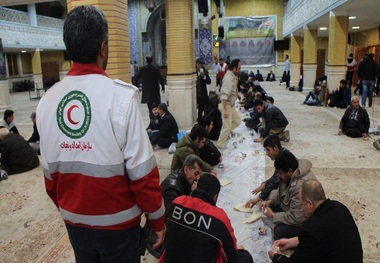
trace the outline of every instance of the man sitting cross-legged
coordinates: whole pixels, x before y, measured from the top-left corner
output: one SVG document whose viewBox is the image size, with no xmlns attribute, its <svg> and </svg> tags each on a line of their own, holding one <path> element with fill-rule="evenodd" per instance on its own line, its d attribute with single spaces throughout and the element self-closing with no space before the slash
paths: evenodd
<svg viewBox="0 0 380 263">
<path fill-rule="evenodd" d="M 259 201 L 263 200 L 267 200 L 272 190 L 277 189 L 279 184 L 280 178 L 279 180 L 276 170 L 273 175 L 267 180 L 261 183 L 259 187 L 253 190 L 252 189 L 252 194 L 256 194 L 260 193 L 258 196 L 246 202 L 246 207 L 251 207 L 258 203 Z M 280 138 L 276 135 L 270 135 L 265 140 L 263 145 L 266 150 L 266 154 L 270 157 L 273 162 L 279 153 L 288 150 L 281 146 Z"/>
<path fill-rule="evenodd" d="M 159 263 L 189 263 L 210 262 L 223 263 L 221 262 L 253 263 L 252 256 L 245 250 L 237 249 L 236 238 L 230 220 L 224 210 L 216 206 L 216 202 L 221 188 L 219 180 L 215 176 L 206 173 L 201 176 L 198 182 L 197 187 L 190 196 L 181 196 L 175 199 L 168 212 L 168 216 L 166 221 L 167 227 L 167 233 L 166 240 L 167 244 L 165 252 L 160 258 Z"/>
<path fill-rule="evenodd" d="M 363 253 L 360 235 L 354 220 L 350 212 L 345 205 L 337 201 L 326 199 L 325 193 L 321 184 L 316 180 L 308 180 L 303 183 L 300 190 L 300 198 L 303 210 L 308 219 L 302 226 L 299 236 L 289 239 L 281 239 L 274 242 L 274 244 L 281 252 L 290 249 L 295 249 L 292 255 L 288 257 L 279 254 L 276 248 L 271 249 L 268 253 L 273 263 L 301 262 L 334 263 L 338 262 L 353 263 L 359 263 L 363 262 Z"/>
<path fill-rule="evenodd" d="M 310 170 L 312 166 L 311 162 L 307 160 L 298 160 L 290 151 L 283 151 L 277 155 L 274 165 L 280 181 L 278 189 L 272 191 L 267 201 L 262 202 L 260 206 L 264 209 L 263 214 L 272 219 L 275 225 L 274 230 L 274 238 L 275 240 L 286 237 L 287 238 L 298 236 L 302 224 L 306 219 L 302 210 L 302 204 L 299 195 L 299 190 L 303 182 L 312 179 L 317 179 Z"/>
<path fill-rule="evenodd" d="M 340 122 L 338 133 L 338 135 L 345 134 L 350 137 L 367 137 L 370 124 L 370 120 L 367 111 L 359 105 L 359 98 L 355 95 L 351 100 L 351 105 L 346 110 Z"/>
<path fill-rule="evenodd" d="M 178 143 L 176 146 L 176 150 L 174 153 L 171 165 L 171 170 L 173 171 L 182 168 L 184 161 L 188 155 L 193 154 L 199 157 L 199 153 L 198 150 L 203 147 L 208 135 L 205 128 L 197 125 L 195 125 L 191 130 L 190 134 L 185 135 Z M 212 166 L 202 160 L 201 167 L 202 171 L 210 173 L 216 175 L 215 171 L 214 171 Z"/>
<path fill-rule="evenodd" d="M 222 162 L 222 155 L 221 153 L 215 145 L 211 142 L 209 138 L 207 138 L 205 142 L 203 147 L 198 150 L 201 159 L 210 165 L 213 166 L 221 162 Z M 198 121 L 198 125 L 203 127 L 207 130 L 208 136 L 213 127 L 213 121 L 211 117 L 209 116 L 204 116 Z"/>
</svg>

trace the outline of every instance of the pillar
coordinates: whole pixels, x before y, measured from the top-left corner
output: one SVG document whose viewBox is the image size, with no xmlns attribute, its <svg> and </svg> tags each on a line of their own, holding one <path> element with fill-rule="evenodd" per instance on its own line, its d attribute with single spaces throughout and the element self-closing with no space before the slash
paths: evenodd
<svg viewBox="0 0 380 263">
<path fill-rule="evenodd" d="M 107 0 L 80 0 L 76 1 L 72 0 L 68 0 L 67 3 L 68 12 L 75 7 L 83 5 L 92 5 L 103 11 L 108 21 L 109 33 L 109 44 L 108 42 L 109 52 L 108 65 L 106 71 L 109 77 L 115 79 L 120 79 L 128 83 L 131 81 L 130 62 L 130 55 L 128 19 L 128 0 L 115 0 L 111 1 Z"/>
<path fill-rule="evenodd" d="M 299 78 L 300 80 L 301 60 L 301 45 L 302 41 L 300 36 L 295 36 L 291 33 L 290 46 L 290 50 L 291 54 L 289 55 L 291 62 L 291 66 L 290 70 L 291 74 L 291 86 L 298 86 Z M 282 69 L 280 78 L 283 74 L 283 70 Z"/>
<path fill-rule="evenodd" d="M 208 12 L 208 16 L 204 17 L 202 13 L 198 13 L 198 18 L 199 40 L 199 58 L 202 58 L 205 63 L 206 68 L 208 69 L 211 80 L 211 84 L 207 85 L 208 91 L 212 90 L 216 90 L 216 73 L 213 69 L 213 44 L 212 23 L 210 17 L 210 12 Z"/>
<path fill-rule="evenodd" d="M 180 130 L 187 130 L 192 126 L 196 119 L 196 104 L 195 81 L 196 81 L 195 66 L 194 35 L 193 0 L 166 0 L 166 23 L 167 45 L 167 81 L 170 105 L 170 110 L 177 121 Z"/>
<path fill-rule="evenodd" d="M 341 79 L 345 79 L 346 69 L 346 65 L 348 33 L 348 25 L 349 21 L 347 15 L 331 11 L 329 21 L 329 32 L 328 47 L 329 51 L 328 54 L 327 79 L 327 83 L 330 90 L 337 87 Z"/>
<path fill-rule="evenodd" d="M 304 28 L 304 46 L 303 51 L 304 49 L 303 64 L 303 76 L 304 86 L 308 88 L 314 87 L 313 86 L 316 79 L 317 63 L 317 29 L 311 28 L 310 28 L 306 26 Z"/>
<path fill-rule="evenodd" d="M 31 27 L 32 26 L 37 26 L 37 19 L 36 8 L 34 3 L 32 3 L 27 5 L 28 10 L 28 14 Z"/>
<path fill-rule="evenodd" d="M 11 107 L 9 89 L 9 82 L 7 78 L 6 66 L 6 62 L 5 55 L 3 49 L 2 43 L 2 39 L 0 37 L 0 111 L 2 111 L 6 109 Z"/>
<path fill-rule="evenodd" d="M 32 53 L 32 60 L 33 78 L 34 84 L 36 89 L 43 89 L 43 80 L 42 71 L 41 58 L 40 51 L 41 50 L 37 49 L 33 52 Z"/>
</svg>

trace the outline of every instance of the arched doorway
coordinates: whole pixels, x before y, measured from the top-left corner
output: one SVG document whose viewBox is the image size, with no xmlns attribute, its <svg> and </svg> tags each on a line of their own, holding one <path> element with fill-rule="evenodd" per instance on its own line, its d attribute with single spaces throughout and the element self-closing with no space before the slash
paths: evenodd
<svg viewBox="0 0 380 263">
<path fill-rule="evenodd" d="M 147 55 L 152 55 L 154 59 L 154 64 L 161 66 L 167 66 L 166 37 L 165 10 L 165 5 L 163 4 L 156 8 L 148 18 L 147 27 L 147 41 L 148 47 L 144 49 L 144 57 Z"/>
</svg>

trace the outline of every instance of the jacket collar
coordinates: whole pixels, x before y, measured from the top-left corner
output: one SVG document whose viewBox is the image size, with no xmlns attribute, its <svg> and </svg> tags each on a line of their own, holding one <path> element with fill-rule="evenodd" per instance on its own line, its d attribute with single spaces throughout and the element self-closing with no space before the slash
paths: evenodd
<svg viewBox="0 0 380 263">
<path fill-rule="evenodd" d="M 103 75 L 108 77 L 108 76 L 103 69 L 99 67 L 96 63 L 84 64 L 74 62 L 70 70 L 67 74 L 69 76 L 78 76 L 90 74 L 98 74 Z"/>
</svg>

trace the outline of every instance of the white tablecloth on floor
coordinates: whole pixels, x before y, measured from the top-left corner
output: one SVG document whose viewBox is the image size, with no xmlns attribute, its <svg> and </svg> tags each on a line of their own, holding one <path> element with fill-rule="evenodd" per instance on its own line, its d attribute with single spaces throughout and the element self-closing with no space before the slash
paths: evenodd
<svg viewBox="0 0 380 263">
<path fill-rule="evenodd" d="M 263 223 L 263 218 L 253 223 L 249 224 L 242 223 L 244 219 L 249 217 L 252 213 L 244 213 L 234 210 L 233 207 L 247 201 L 254 196 L 250 192 L 265 180 L 265 150 L 261 143 L 252 142 L 257 136 L 253 130 L 249 130 L 242 121 L 240 126 L 235 131 L 237 137 L 240 132 L 244 142 L 239 142 L 238 138 L 232 139 L 228 142 L 227 147 L 223 152 L 223 159 L 224 169 L 215 168 L 219 179 L 227 179 L 232 180 L 232 184 L 222 187 L 218 198 L 217 205 L 225 210 L 231 220 L 237 240 L 238 246 L 243 245 L 245 249 L 251 253 L 255 263 L 266 263 L 271 262 L 268 256 L 267 252 L 272 246 L 272 238 L 271 229 Z M 264 226 L 268 229 L 266 235 L 259 235 L 259 228 Z M 246 158 L 241 158 L 242 153 L 246 153 Z M 258 204 L 254 208 L 259 211 Z M 236 149 L 233 145 L 233 142 L 236 142 Z M 259 154 L 254 152 L 259 150 Z M 266 217 L 264 220 L 268 220 Z"/>
</svg>

